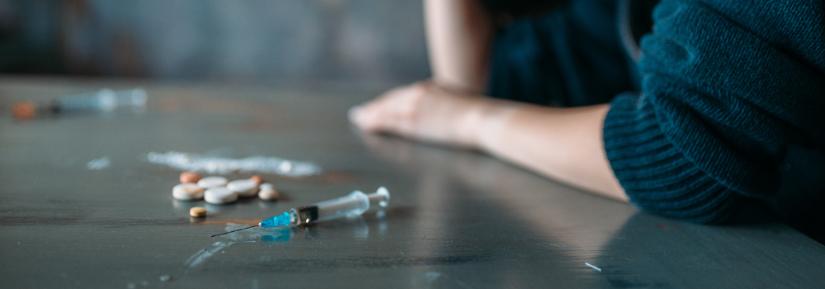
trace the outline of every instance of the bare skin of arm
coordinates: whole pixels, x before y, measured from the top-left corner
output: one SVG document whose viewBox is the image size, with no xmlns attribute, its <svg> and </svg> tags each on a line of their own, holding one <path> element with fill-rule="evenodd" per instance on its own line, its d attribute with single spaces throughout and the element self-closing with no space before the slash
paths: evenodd
<svg viewBox="0 0 825 289">
<path fill-rule="evenodd" d="M 353 108 L 350 112 L 350 119 L 359 128 L 367 132 L 384 132 L 424 141 L 481 150 L 541 174 L 587 190 L 608 198 L 626 202 L 627 198 L 613 174 L 605 155 L 602 139 L 602 123 L 609 107 L 605 105 L 569 109 L 551 108 L 492 99 L 481 95 L 486 80 L 492 27 L 489 17 L 477 0 L 425 0 L 425 9 L 430 57 L 434 79 L 394 89 L 370 102 Z"/>
<path fill-rule="evenodd" d="M 478 0 L 425 0 L 424 3 L 428 50 L 430 54 L 430 64 L 433 74 L 433 81 L 441 86 L 460 91 L 479 93 L 483 91 L 486 81 L 492 26 L 490 18 Z"/>
<path fill-rule="evenodd" d="M 474 141 L 479 148 L 493 155 L 553 178 L 615 200 L 627 202 L 627 197 L 612 172 L 603 147 L 602 132 L 603 121 L 610 106 L 604 105 L 563 109 L 528 105 L 502 104 L 498 107 L 490 108 L 494 113 L 480 116 L 481 122 L 474 134 L 478 139 Z"/>
<path fill-rule="evenodd" d="M 456 93 L 441 88 L 430 82 L 422 82 L 392 90 L 369 103 L 353 108 L 350 114 L 351 121 L 358 127 L 367 132 L 386 132 L 424 141 L 481 150 L 493 155 L 544 175 L 614 200 L 627 201 L 627 198 L 612 172 L 604 152 L 602 137 L 602 124 L 609 106 L 603 105 L 564 109 L 537 106 Z"/>
</svg>

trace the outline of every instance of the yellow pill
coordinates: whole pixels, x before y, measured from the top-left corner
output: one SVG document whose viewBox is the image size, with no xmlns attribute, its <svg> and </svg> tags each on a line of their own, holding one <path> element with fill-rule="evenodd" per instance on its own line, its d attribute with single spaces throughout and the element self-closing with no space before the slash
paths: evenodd
<svg viewBox="0 0 825 289">
<path fill-rule="evenodd" d="M 205 208 L 201 207 L 192 207 L 189 211 L 189 213 L 191 217 L 200 218 L 205 217 L 207 213 L 207 211 Z"/>
</svg>

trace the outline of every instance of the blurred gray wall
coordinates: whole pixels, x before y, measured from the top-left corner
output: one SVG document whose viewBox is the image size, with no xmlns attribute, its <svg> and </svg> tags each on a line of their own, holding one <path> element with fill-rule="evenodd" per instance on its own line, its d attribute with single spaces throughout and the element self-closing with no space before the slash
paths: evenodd
<svg viewBox="0 0 825 289">
<path fill-rule="evenodd" d="M 149 0 L 131 1 L 91 0 L 84 1 L 0 0 L 0 73 L 35 73 L 141 77 L 192 80 L 291 81 L 331 80 L 336 81 L 411 81 L 428 76 L 421 1 L 414 0 Z"/>
</svg>

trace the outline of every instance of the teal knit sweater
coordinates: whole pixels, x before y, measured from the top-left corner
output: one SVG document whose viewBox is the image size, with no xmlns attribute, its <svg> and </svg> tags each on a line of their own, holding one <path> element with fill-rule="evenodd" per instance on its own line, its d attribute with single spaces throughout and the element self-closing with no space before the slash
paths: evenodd
<svg viewBox="0 0 825 289">
<path fill-rule="evenodd" d="M 776 0 L 750 1 L 694 1 L 664 0 L 653 12 L 653 31 L 641 40 L 642 55 L 638 65 L 641 77 L 641 95 L 623 96 L 614 99 L 604 127 L 605 148 L 613 170 L 632 201 L 642 208 L 667 216 L 705 222 L 719 221 L 732 214 L 744 197 L 771 202 L 783 188 L 782 172 L 800 164 L 798 159 L 787 159 L 789 150 L 816 150 L 808 153 L 821 159 L 825 133 L 825 26 L 825 8 L 822 1 Z M 821 180 L 811 180 L 810 186 L 818 186 L 820 194 L 824 193 Z M 809 169 L 823 170 L 821 165 Z"/>
<path fill-rule="evenodd" d="M 574 15 L 581 4 L 574 4 L 552 16 L 563 20 L 532 19 L 516 23 L 498 36 L 493 59 L 491 93 L 500 97 L 519 98 L 518 94 L 546 91 L 532 87 L 555 86 L 553 92 L 571 92 L 569 81 L 553 82 L 547 78 L 525 84 L 523 74 L 538 80 L 543 75 L 588 75 L 576 86 L 587 92 L 614 93 L 603 131 L 605 148 L 613 171 L 632 202 L 640 208 L 656 214 L 703 223 L 716 223 L 729 220 L 745 207 L 767 208 L 801 227 L 825 227 L 821 211 L 825 210 L 825 9 L 822 0 L 760 0 L 740 1 L 718 0 L 663 0 L 652 12 L 653 29 L 640 40 L 640 57 L 628 64 L 636 80 L 630 93 L 620 93 L 624 85 L 610 82 L 605 86 L 598 79 L 613 79 L 598 71 L 604 68 L 614 72 L 617 64 L 582 59 L 589 51 L 572 53 L 561 59 L 545 56 L 556 54 L 558 41 L 526 40 L 525 34 L 557 33 L 558 26 L 540 25 L 541 21 L 563 24 L 563 33 L 582 32 L 566 39 L 565 48 L 578 45 L 596 34 L 586 32 L 599 18 Z M 614 53 L 620 45 L 619 36 L 589 41 L 608 53 Z M 574 72 L 564 66 L 550 69 L 533 67 L 531 63 L 550 63 L 573 62 Z M 569 98 L 569 95 L 544 95 L 548 98 Z M 537 43 L 532 50 L 524 48 L 525 43 Z M 585 1 L 610 5 L 606 1 Z M 614 90 L 600 90 L 595 87 L 609 87 Z M 592 95 L 597 100 L 605 95 Z"/>
</svg>

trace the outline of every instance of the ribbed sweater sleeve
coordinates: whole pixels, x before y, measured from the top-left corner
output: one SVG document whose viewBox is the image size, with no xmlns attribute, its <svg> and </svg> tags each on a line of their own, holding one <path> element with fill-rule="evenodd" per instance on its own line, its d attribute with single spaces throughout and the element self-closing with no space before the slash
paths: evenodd
<svg viewBox="0 0 825 289">
<path fill-rule="evenodd" d="M 779 184 L 780 165 L 789 141 L 813 141 L 822 139 L 823 103 L 825 88 L 825 34 L 822 1 L 734 1 L 716 0 L 712 1 L 664 0 L 654 9 L 654 30 L 641 41 L 642 54 L 638 67 L 641 77 L 641 94 L 621 95 L 614 99 L 605 121 L 603 135 L 608 158 L 615 174 L 632 203 L 644 210 L 665 216 L 705 223 L 721 222 L 734 213 L 743 199 L 770 199 Z"/>
</svg>

